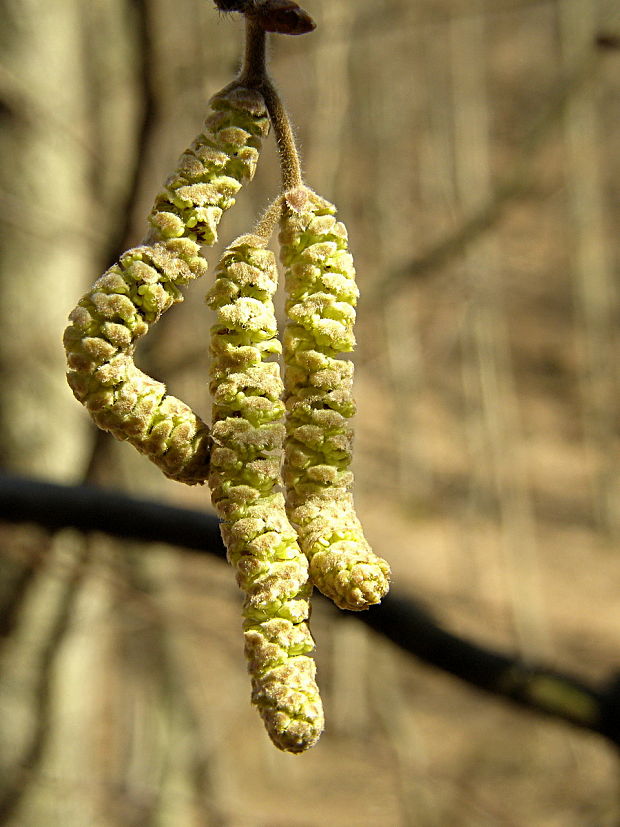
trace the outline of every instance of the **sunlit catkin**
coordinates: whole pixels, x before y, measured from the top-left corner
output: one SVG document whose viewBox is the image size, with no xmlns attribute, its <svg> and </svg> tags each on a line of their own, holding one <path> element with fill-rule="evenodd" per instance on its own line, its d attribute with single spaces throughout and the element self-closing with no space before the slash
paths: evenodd
<svg viewBox="0 0 620 827">
<path fill-rule="evenodd" d="M 272 741 L 282 750 L 298 753 L 312 746 L 318 739 L 323 727 L 323 713 L 315 676 L 315 665 L 309 654 L 315 646 L 307 625 L 311 587 L 308 578 L 308 564 L 286 515 L 283 495 L 279 492 L 282 446 L 284 438 L 282 387 L 278 363 L 266 359 L 281 352 L 272 300 L 278 282 L 275 259 L 258 236 L 247 235 L 233 242 L 220 261 L 215 284 L 206 299 L 217 313 L 217 322 L 211 332 L 211 391 L 213 396 L 212 453 L 209 480 L 213 502 L 222 520 L 222 535 L 241 590 L 245 591 L 244 614 L 245 650 L 252 679 L 252 701 L 258 708 Z"/>
<path fill-rule="evenodd" d="M 289 194 L 281 225 L 281 257 L 286 270 L 287 312 L 289 321 L 284 334 L 285 394 L 287 413 L 287 432 L 284 470 L 288 514 L 298 534 L 300 544 L 310 563 L 310 573 L 313 583 L 341 609 L 361 610 L 379 602 L 388 591 L 390 571 L 387 563 L 374 554 L 367 542 L 354 509 L 352 493 L 352 429 L 349 419 L 356 413 L 352 394 L 353 368 L 352 362 L 337 358 L 341 353 L 353 351 L 355 343 L 353 327 L 358 289 L 344 225 L 335 219 L 335 207 L 305 187 Z"/>
<path fill-rule="evenodd" d="M 200 245 L 212 245 L 217 240 L 217 226 L 224 210 L 232 206 L 241 184 L 253 178 L 261 140 L 268 132 L 269 123 L 263 98 L 258 92 L 234 84 L 212 98 L 203 130 L 182 157 L 157 199 L 149 217 L 151 229 L 146 243 L 126 252 L 93 286 L 73 310 L 64 337 L 69 370 L 66 376 L 76 398 L 85 405 L 97 425 L 122 440 L 128 441 L 158 465 L 167 477 L 190 484 L 205 482 L 208 472 L 210 446 L 208 427 L 187 405 L 167 393 L 164 385 L 141 372 L 132 361 L 136 343 L 167 309 L 184 298 L 179 288 L 206 272 L 207 264 L 200 254 Z"/>
</svg>

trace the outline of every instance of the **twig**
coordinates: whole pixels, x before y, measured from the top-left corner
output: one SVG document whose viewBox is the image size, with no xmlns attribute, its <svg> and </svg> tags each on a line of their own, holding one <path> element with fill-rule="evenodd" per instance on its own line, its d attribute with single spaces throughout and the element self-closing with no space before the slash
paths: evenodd
<svg viewBox="0 0 620 827">
<path fill-rule="evenodd" d="M 248 16 L 246 20 L 246 41 L 244 62 L 239 76 L 233 85 L 241 85 L 255 89 L 263 95 L 273 128 L 280 159 L 283 192 L 299 187 L 302 183 L 301 166 L 292 128 L 285 108 L 277 91 L 267 73 L 266 34 L 265 30 L 255 18 Z"/>
<path fill-rule="evenodd" d="M 591 687 L 578 679 L 542 665 L 529 664 L 515 656 L 495 651 L 462 638 L 442 628 L 429 612 L 413 599 L 392 593 L 380 605 L 368 611 L 346 616 L 360 620 L 407 652 L 424 662 L 458 678 L 473 686 L 532 710 L 601 734 L 616 746 L 620 746 L 620 672 L 615 673 L 602 688 Z M 0 518 L 12 523 L 33 522 L 50 530 L 72 527 L 85 532 L 100 531 L 112 536 L 130 538 L 144 542 L 156 541 L 225 558 L 216 516 L 212 514 L 169 506 L 154 501 L 135 499 L 119 492 L 88 486 L 66 486 L 0 473 Z"/>
</svg>

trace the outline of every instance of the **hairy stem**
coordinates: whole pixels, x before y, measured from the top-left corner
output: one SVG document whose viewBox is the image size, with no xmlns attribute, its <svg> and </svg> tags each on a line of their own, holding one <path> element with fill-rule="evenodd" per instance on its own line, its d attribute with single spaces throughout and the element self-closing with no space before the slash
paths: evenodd
<svg viewBox="0 0 620 827">
<path fill-rule="evenodd" d="M 260 90 L 264 98 L 272 125 L 279 153 L 282 179 L 282 188 L 283 192 L 297 189 L 303 185 L 303 180 L 299 155 L 290 121 L 285 108 L 277 91 L 267 76 Z"/>
<path fill-rule="evenodd" d="M 261 91 L 262 84 L 267 81 L 266 58 L 266 32 L 252 17 L 246 17 L 246 33 L 244 61 L 238 81 L 241 85 Z"/>
<path fill-rule="evenodd" d="M 252 234 L 260 239 L 267 245 L 273 233 L 275 227 L 280 220 L 283 208 L 283 196 L 278 196 L 269 206 L 265 211 L 255 227 Z"/>
<path fill-rule="evenodd" d="M 246 16 L 246 40 L 244 61 L 240 75 L 235 84 L 255 89 L 263 95 L 272 125 L 279 153 L 282 179 L 282 191 L 295 190 L 303 184 L 299 155 L 289 117 L 280 97 L 267 72 L 266 32 L 253 17 Z"/>
</svg>

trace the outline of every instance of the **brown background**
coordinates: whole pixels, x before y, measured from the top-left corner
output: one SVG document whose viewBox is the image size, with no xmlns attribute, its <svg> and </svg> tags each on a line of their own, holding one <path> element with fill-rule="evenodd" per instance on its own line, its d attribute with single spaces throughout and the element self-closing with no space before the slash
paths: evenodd
<svg viewBox="0 0 620 827">
<path fill-rule="evenodd" d="M 620 34 L 617 0 L 307 0 L 319 27 L 311 36 L 274 39 L 271 70 L 295 121 L 308 184 L 336 203 L 351 236 L 361 291 L 357 359 L 356 499 L 368 536 L 393 567 L 395 587 L 421 599 L 456 632 L 597 681 L 619 667 L 618 293 L 620 194 L 620 52 L 596 47 L 597 36 Z M 271 746 L 250 703 L 239 631 L 239 597 L 231 573 L 221 562 L 164 547 L 7 526 L 0 529 L 0 608 L 13 607 L 14 625 L 0 647 L 0 799 L 12 827 L 161 825 L 165 827 L 461 826 L 611 827 L 620 823 L 617 756 L 602 739 L 507 707 L 407 658 L 355 622 L 318 605 L 313 620 L 328 727 L 318 747 L 303 757 L 282 756 Z M 97 435 L 65 384 L 61 336 L 67 312 L 119 250 L 140 241 L 155 190 L 199 128 L 208 97 L 232 78 L 240 52 L 241 23 L 204 0 L 0 0 L 0 202 L 3 211 L 0 250 L 0 461 L 7 469 L 64 482 L 92 481 L 190 507 L 209 508 L 208 493 L 169 482 L 129 447 Z M 205 283 L 164 319 L 140 350 L 138 362 L 206 416 L 209 312 L 202 302 Z M 276 154 L 270 140 L 256 178 L 221 225 L 223 244 L 247 229 L 277 190 Z"/>
</svg>

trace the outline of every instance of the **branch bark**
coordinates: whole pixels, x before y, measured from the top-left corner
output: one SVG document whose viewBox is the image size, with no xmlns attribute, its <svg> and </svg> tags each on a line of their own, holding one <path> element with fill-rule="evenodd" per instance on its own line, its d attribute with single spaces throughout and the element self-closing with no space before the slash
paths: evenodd
<svg viewBox="0 0 620 827">
<path fill-rule="evenodd" d="M 620 669 L 601 687 L 593 687 L 577 678 L 540 664 L 531 664 L 513 655 L 497 651 L 460 637 L 444 629 L 419 602 L 409 597 L 391 593 L 380 605 L 368 611 L 351 615 L 423 662 L 456 677 L 470 685 L 529 709 L 600 734 L 620 747 Z M 217 518 L 209 513 L 170 506 L 155 501 L 133 498 L 117 491 L 83 485 L 65 486 L 0 472 L 0 519 L 10 523 L 32 522 L 51 531 L 69 527 L 85 532 L 99 531 L 113 536 L 147 542 L 156 541 L 226 559 Z"/>
</svg>

